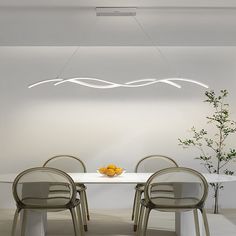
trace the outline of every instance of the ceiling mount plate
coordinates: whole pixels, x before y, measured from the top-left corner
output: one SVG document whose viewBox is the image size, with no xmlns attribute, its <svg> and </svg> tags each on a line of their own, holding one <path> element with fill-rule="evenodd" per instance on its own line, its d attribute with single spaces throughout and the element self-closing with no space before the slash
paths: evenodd
<svg viewBox="0 0 236 236">
<path fill-rule="evenodd" d="M 99 16 L 136 16 L 136 8 L 128 7 L 99 7 L 97 8 L 96 9 L 96 15 Z"/>
</svg>

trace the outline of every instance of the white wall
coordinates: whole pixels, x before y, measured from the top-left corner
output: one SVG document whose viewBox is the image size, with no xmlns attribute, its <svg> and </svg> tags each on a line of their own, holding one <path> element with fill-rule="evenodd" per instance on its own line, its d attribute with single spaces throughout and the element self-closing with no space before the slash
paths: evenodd
<svg viewBox="0 0 236 236">
<path fill-rule="evenodd" d="M 135 165 L 140 158 L 150 154 L 163 154 L 174 158 L 180 165 L 194 168 L 200 171 L 204 171 L 198 161 L 194 160 L 198 153 L 194 150 L 184 150 L 178 146 L 177 138 L 188 136 L 187 130 L 194 125 L 198 127 L 205 126 L 205 117 L 210 111 L 208 105 L 202 102 L 204 98 L 204 89 L 195 85 L 182 83 L 183 88 L 179 89 L 163 84 L 134 89 L 119 88 L 111 90 L 98 90 L 68 84 L 60 87 L 49 85 L 28 89 L 28 85 L 37 81 L 55 77 L 68 56 L 74 51 L 75 47 L 0 47 L 0 134 L 1 158 L 0 173 L 17 172 L 33 166 L 40 166 L 48 158 L 57 154 L 68 154 L 79 156 L 86 164 L 88 171 L 94 172 L 98 167 L 111 162 L 116 163 L 129 171 L 133 171 Z M 169 60 L 169 66 L 152 47 L 82 47 L 63 73 L 63 77 L 80 76 L 91 76 L 120 83 L 151 76 L 162 78 L 178 75 L 206 83 L 213 89 L 228 89 L 231 94 L 229 99 L 232 109 L 232 117 L 236 119 L 235 99 L 236 53 L 236 47 L 166 47 L 160 48 Z M 131 207 L 133 198 L 133 186 L 89 186 L 88 191 L 91 208 Z M 222 195 L 222 207 L 236 207 L 236 191 L 231 191 L 236 187 L 235 183 L 227 185 Z M 0 193 L 0 208 L 7 208 L 13 206 L 10 186 L 5 184 Z M 228 140 L 228 145 L 236 146 L 236 137 Z M 208 206 L 213 205 L 210 198 Z"/>
</svg>

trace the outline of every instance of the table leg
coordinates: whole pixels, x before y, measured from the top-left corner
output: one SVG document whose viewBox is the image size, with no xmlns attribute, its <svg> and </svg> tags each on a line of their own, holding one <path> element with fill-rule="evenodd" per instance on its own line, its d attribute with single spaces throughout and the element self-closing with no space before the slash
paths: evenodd
<svg viewBox="0 0 236 236">
<path fill-rule="evenodd" d="M 176 212 L 175 217 L 175 221 L 176 235 L 179 236 L 196 236 L 195 227 L 194 217 L 193 210 L 189 211 L 183 212 Z M 191 192 L 192 193 L 197 195 L 198 191 L 198 188 L 192 183 L 190 184 L 186 183 L 185 185 L 181 184 L 175 184 L 174 187 L 175 195 L 179 197 L 181 197 L 182 194 Z M 200 231 L 200 235 L 202 236 L 204 231 L 203 232 L 204 227 L 203 226 L 202 214 L 198 211 L 199 227 Z"/>
<path fill-rule="evenodd" d="M 176 220 L 175 222 L 176 230 L 176 235 L 179 236 L 196 236 L 194 218 L 193 211 L 189 211 L 187 212 L 176 212 L 175 216 Z M 200 235 L 202 236 L 204 231 L 204 227 L 201 213 L 198 211 L 199 226 L 200 230 Z"/>
<path fill-rule="evenodd" d="M 23 233 L 25 230 L 25 235 L 23 236 L 33 236 L 31 235 L 38 236 L 44 236 L 46 235 L 47 223 L 47 212 L 43 210 L 39 211 L 40 210 L 22 210 L 21 217 L 21 222 Z"/>
<path fill-rule="evenodd" d="M 47 223 L 47 211 L 45 210 L 29 210 L 31 209 L 26 210 L 22 209 L 21 214 L 21 218 L 22 232 L 23 232 L 22 236 L 44 236 L 46 235 Z M 31 183 L 24 183 L 22 187 L 22 194 L 23 198 L 26 197 L 34 197 L 36 196 L 40 198 L 41 197 L 46 197 L 48 196 L 48 192 L 49 186 L 48 188 L 48 183 L 40 183 L 40 187 L 39 188 L 39 184 Z"/>
</svg>

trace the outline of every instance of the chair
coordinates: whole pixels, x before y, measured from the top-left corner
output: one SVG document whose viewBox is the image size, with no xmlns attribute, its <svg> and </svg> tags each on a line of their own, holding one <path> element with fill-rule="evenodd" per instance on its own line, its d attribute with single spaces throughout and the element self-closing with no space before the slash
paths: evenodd
<svg viewBox="0 0 236 236">
<path fill-rule="evenodd" d="M 202 213 L 206 234 L 206 236 L 210 236 L 209 228 L 206 213 L 204 207 L 205 201 L 208 194 L 208 184 L 203 175 L 196 171 L 188 168 L 180 167 L 174 167 L 161 170 L 153 174 L 148 180 L 145 186 L 144 194 L 144 198 L 141 202 L 141 211 L 138 226 L 138 236 L 145 236 L 146 234 L 149 216 L 151 210 L 153 209 L 161 211 L 176 212 L 193 211 L 194 215 L 196 236 L 200 236 L 199 224 L 198 217 L 198 209 Z M 162 189 L 165 185 L 173 187 L 173 192 L 158 191 L 158 188 Z"/>
<path fill-rule="evenodd" d="M 150 155 L 140 160 L 137 164 L 135 168 L 135 172 L 148 173 L 155 173 L 156 171 L 170 167 L 176 167 L 178 166 L 176 162 L 172 159 L 168 157 L 161 155 Z M 134 231 L 138 230 L 137 229 L 138 219 L 139 215 L 141 198 L 144 191 L 144 188 L 145 184 L 137 184 L 135 188 L 135 194 L 133 206 L 132 216 L 132 220 L 134 220 Z"/>
<path fill-rule="evenodd" d="M 46 161 L 43 165 L 43 167 L 51 167 L 59 169 L 67 173 L 84 173 L 86 172 L 86 168 L 84 163 L 78 158 L 70 155 L 56 155 L 58 156 L 54 156 Z M 88 229 L 87 224 L 87 220 L 91 219 L 90 218 L 89 214 L 87 196 L 86 191 L 86 187 L 85 185 L 80 183 L 76 183 L 76 189 L 80 196 L 81 205 L 82 213 L 82 217 L 85 231 L 89 230 Z"/>
<path fill-rule="evenodd" d="M 76 187 L 74 181 L 67 174 L 60 170 L 52 168 L 37 167 L 26 170 L 21 173 L 15 178 L 12 189 L 13 189 L 13 195 L 16 202 L 17 207 L 14 218 L 13 222 L 12 231 L 12 236 L 15 235 L 18 217 L 22 209 L 23 211 L 23 217 L 22 224 L 21 235 L 25 235 L 28 210 L 40 210 L 53 211 L 70 210 L 71 215 L 72 217 L 75 236 L 83 235 L 84 233 L 82 221 L 82 217 L 79 205 L 80 205 L 80 201 L 76 197 Z"/>
</svg>

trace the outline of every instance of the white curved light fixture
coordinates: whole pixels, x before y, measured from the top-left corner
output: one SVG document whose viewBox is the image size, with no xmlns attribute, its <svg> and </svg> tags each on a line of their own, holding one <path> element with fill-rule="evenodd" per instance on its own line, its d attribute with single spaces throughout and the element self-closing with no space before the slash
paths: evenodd
<svg viewBox="0 0 236 236">
<path fill-rule="evenodd" d="M 51 80 L 46 80 L 38 82 L 27 87 L 29 88 L 33 88 L 33 87 L 41 85 L 45 83 L 53 82 L 57 82 L 63 80 L 61 79 L 49 79 Z"/>
<path fill-rule="evenodd" d="M 27 88 L 31 88 L 45 84 L 54 82 L 53 85 L 57 86 L 66 83 L 72 83 L 83 86 L 92 88 L 101 89 L 108 89 L 121 87 L 132 88 L 142 87 L 152 85 L 158 83 L 164 83 L 168 84 L 177 88 L 181 88 L 181 85 L 177 84 L 176 81 L 180 81 L 192 83 L 200 86 L 205 88 L 209 88 L 209 86 L 201 82 L 189 79 L 179 78 L 175 78 L 159 79 L 151 78 L 136 80 L 128 82 L 122 84 L 120 83 L 116 83 L 109 81 L 93 78 L 79 78 L 61 79 L 57 78 L 55 79 L 51 79 L 38 82 L 31 85 Z M 98 82 L 102 84 L 100 85 L 99 85 L 92 82 Z"/>
<path fill-rule="evenodd" d="M 180 81 L 192 83 L 205 88 L 208 90 L 209 86 L 201 82 L 194 80 L 182 78 L 167 78 L 163 79 L 149 78 L 131 81 L 124 83 L 117 83 L 96 78 L 87 78 L 81 77 L 65 79 L 60 78 L 64 70 L 69 63 L 72 58 L 76 54 L 80 47 L 77 47 L 77 48 L 68 59 L 60 71 L 58 75 L 55 79 L 50 79 L 42 81 L 40 81 L 29 86 L 27 87 L 29 88 L 33 88 L 37 86 L 40 86 L 47 83 L 53 83 L 53 85 L 57 86 L 65 83 L 69 83 L 76 84 L 82 86 L 98 89 L 108 89 L 121 87 L 130 88 L 134 88 L 147 86 L 152 85 L 158 83 L 164 83 L 173 86 L 177 88 L 182 88 L 180 87 L 182 86 L 177 83 L 176 82 Z M 142 25 L 134 15 L 134 19 L 137 24 L 146 37 L 157 51 L 163 58 L 168 64 L 168 62 L 161 51 L 149 35 L 145 30 Z M 172 67 L 169 64 L 170 68 Z"/>
</svg>

